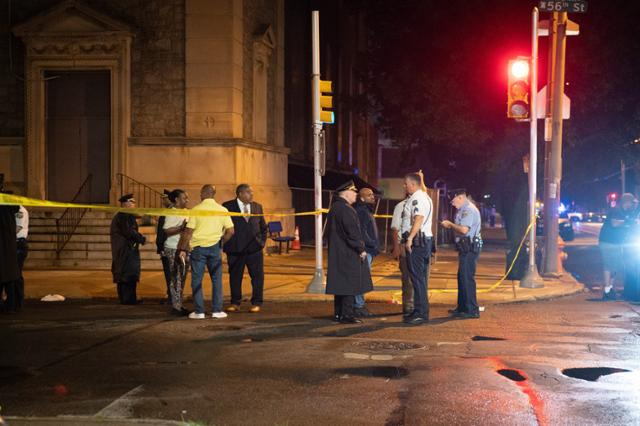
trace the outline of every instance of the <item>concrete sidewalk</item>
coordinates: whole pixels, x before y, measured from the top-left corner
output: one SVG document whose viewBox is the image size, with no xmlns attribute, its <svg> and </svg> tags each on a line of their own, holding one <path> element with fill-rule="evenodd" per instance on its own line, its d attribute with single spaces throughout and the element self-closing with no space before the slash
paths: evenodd
<svg viewBox="0 0 640 426">
<path fill-rule="evenodd" d="M 481 305 L 537 300 L 558 297 L 582 291 L 584 287 L 566 273 L 561 279 L 545 280 L 545 287 L 541 289 L 519 289 L 519 282 L 505 281 L 494 290 L 483 294 L 482 289 L 488 289 L 500 279 L 505 269 L 505 248 L 489 245 L 484 248 L 479 260 L 476 277 L 479 291 L 478 300 Z M 116 298 L 116 291 L 110 271 L 46 270 L 24 270 L 26 298 L 38 299 L 47 294 L 60 294 L 68 298 Z M 285 255 L 275 255 L 265 256 L 265 301 L 276 300 L 296 301 L 301 300 L 329 300 L 332 296 L 304 293 L 315 269 L 314 250 L 304 249 Z M 457 293 L 451 291 L 457 289 L 457 255 L 452 249 L 442 248 L 438 252 L 436 264 L 432 265 L 429 282 L 429 299 L 432 304 L 456 305 Z M 401 287 L 398 263 L 389 256 L 382 254 L 374 259 L 373 266 L 374 290 L 366 295 L 367 300 L 388 303 L 401 303 Z M 159 299 L 165 296 L 165 284 L 162 271 L 143 271 L 138 290 L 138 296 L 147 299 Z M 225 260 L 223 278 L 224 293 L 227 299 L 229 294 L 227 267 Z M 246 274 L 243 283 L 243 294 L 249 299 L 251 290 L 249 278 Z M 211 289 L 209 278 L 205 277 L 205 296 L 210 299 Z M 186 299 L 190 300 L 190 277 L 188 277 L 185 291 Z"/>
</svg>

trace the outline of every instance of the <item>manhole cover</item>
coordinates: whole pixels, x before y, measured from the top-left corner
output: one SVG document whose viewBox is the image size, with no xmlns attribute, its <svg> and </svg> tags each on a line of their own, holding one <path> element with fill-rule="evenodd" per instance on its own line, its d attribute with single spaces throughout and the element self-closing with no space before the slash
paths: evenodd
<svg viewBox="0 0 640 426">
<path fill-rule="evenodd" d="M 405 342 L 383 341 L 361 341 L 357 342 L 354 342 L 353 345 L 354 346 L 371 351 L 398 351 L 418 349 L 424 349 L 426 346 L 418 344 Z"/>
<path fill-rule="evenodd" d="M 617 368 L 605 367 L 593 367 L 591 368 L 570 368 L 562 370 L 562 374 L 566 376 L 583 380 L 588 381 L 596 381 L 602 376 L 604 376 L 617 373 L 630 372 L 630 370 Z"/>
<path fill-rule="evenodd" d="M 521 382 L 526 380 L 526 379 L 519 371 L 512 369 L 498 369 L 497 373 L 509 379 L 510 380 L 517 382 Z"/>
<path fill-rule="evenodd" d="M 473 341 L 502 341 L 506 340 L 506 339 L 498 337 L 482 336 L 474 336 L 470 339 Z"/>
<path fill-rule="evenodd" d="M 372 367 L 367 367 L 345 368 L 335 370 L 336 373 L 340 375 L 350 375 L 366 377 L 373 377 L 391 379 L 399 379 L 408 376 L 409 372 L 406 368 L 390 366 L 374 366 Z"/>
</svg>

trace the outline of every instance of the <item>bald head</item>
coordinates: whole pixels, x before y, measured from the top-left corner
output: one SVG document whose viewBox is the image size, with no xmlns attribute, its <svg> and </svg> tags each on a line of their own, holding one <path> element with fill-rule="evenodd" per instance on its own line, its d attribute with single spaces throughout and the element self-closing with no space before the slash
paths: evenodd
<svg viewBox="0 0 640 426">
<path fill-rule="evenodd" d="M 202 187 L 201 192 L 201 198 L 202 200 L 212 198 L 210 199 L 214 198 L 216 191 L 214 186 L 210 184 L 206 184 Z"/>
<path fill-rule="evenodd" d="M 375 202 L 375 196 L 373 190 L 365 187 L 365 188 L 360 189 L 359 194 L 359 196 L 360 200 L 368 204 L 374 204 Z"/>
</svg>

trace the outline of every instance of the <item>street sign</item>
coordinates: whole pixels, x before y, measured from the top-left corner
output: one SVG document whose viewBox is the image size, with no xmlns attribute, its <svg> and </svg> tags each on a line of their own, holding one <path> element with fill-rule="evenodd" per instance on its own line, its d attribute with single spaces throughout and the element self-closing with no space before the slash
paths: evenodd
<svg viewBox="0 0 640 426">
<path fill-rule="evenodd" d="M 543 0 L 539 1 L 539 11 L 550 12 L 557 12 L 580 13 L 586 13 L 588 4 L 587 1 L 581 0 Z"/>
<path fill-rule="evenodd" d="M 547 108 L 547 84 L 537 93 L 536 108 L 536 117 L 541 120 L 547 116 L 546 106 Z M 570 114 L 571 102 L 569 97 L 563 92 L 563 115 L 562 119 L 570 119 Z"/>
</svg>

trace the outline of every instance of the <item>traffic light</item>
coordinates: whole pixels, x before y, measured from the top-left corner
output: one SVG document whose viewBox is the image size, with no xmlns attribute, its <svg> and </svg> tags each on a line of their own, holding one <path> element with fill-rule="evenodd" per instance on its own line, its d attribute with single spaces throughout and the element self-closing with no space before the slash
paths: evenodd
<svg viewBox="0 0 640 426">
<path fill-rule="evenodd" d="M 333 108 L 332 95 L 331 97 L 332 89 L 332 81 L 324 80 L 320 80 L 320 97 L 319 95 L 320 103 L 320 121 L 324 123 L 332 124 L 335 122 L 334 113 L 330 110 Z"/>
<path fill-rule="evenodd" d="M 607 199 L 607 204 L 611 206 L 609 207 L 615 207 L 617 203 L 617 193 L 613 192 L 615 193 L 612 193 L 608 194 Z"/>
<path fill-rule="evenodd" d="M 517 119 L 525 119 L 529 118 L 530 112 L 530 73 L 529 60 L 526 58 L 517 58 L 509 61 L 508 68 L 508 102 L 507 117 Z"/>
</svg>

